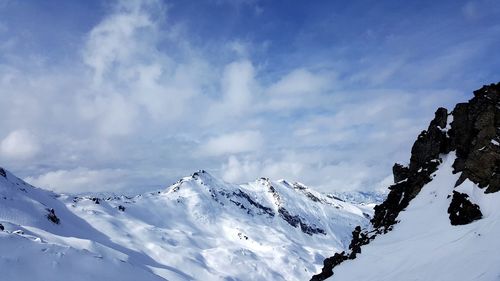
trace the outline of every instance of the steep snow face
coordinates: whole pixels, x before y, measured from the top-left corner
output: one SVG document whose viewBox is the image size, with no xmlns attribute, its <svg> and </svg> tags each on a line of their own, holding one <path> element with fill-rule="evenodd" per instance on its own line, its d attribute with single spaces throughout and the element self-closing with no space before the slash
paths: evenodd
<svg viewBox="0 0 500 281">
<path fill-rule="evenodd" d="M 58 195 L 29 185 L 8 172 L 0 168 L 0 250 L 0 271 L 2 280 L 120 280 L 164 280 L 153 273 L 142 263 L 133 264 L 127 260 L 127 255 L 113 249 L 114 245 L 105 234 L 98 231 L 89 224 L 67 209 L 65 204 L 58 199 Z"/>
<path fill-rule="evenodd" d="M 132 197 L 99 198 L 59 195 L 32 187 L 7 172 L 6 177 L 0 176 L 0 222 L 6 230 L 0 232 L 0 247 L 7 250 L 0 251 L 0 268 L 3 276 L 18 280 L 154 280 L 306 280 L 322 266 L 323 259 L 333 251 L 343 251 L 349 242 L 352 229 L 357 225 L 366 226 L 373 210 L 367 206 L 355 205 L 320 194 L 299 183 L 290 183 L 283 180 L 275 182 L 264 179 L 242 185 L 229 184 L 201 171 L 181 180 L 165 190 Z"/>
<path fill-rule="evenodd" d="M 467 280 L 485 281 L 500 280 L 500 256 L 497 251 L 500 247 L 500 241 L 498 237 L 500 230 L 500 212 L 498 202 L 500 202 L 500 193 L 484 194 L 484 190 L 467 180 L 454 190 L 454 184 L 461 174 L 452 174 L 452 165 L 455 159 L 454 152 L 444 157 L 445 161 L 441 164 L 432 181 L 423 187 L 421 191 L 405 211 L 401 212 L 398 218 L 400 223 L 396 224 L 392 232 L 379 236 L 369 244 L 362 247 L 362 253 L 358 255 L 355 260 L 349 260 L 336 267 L 334 276 L 328 280 L 356 281 L 365 280 L 375 281 L 396 280 L 438 280 L 442 281 Z M 479 205 L 484 218 L 466 225 L 452 226 L 447 211 L 450 204 L 453 190 L 468 194 L 471 201 Z"/>
</svg>

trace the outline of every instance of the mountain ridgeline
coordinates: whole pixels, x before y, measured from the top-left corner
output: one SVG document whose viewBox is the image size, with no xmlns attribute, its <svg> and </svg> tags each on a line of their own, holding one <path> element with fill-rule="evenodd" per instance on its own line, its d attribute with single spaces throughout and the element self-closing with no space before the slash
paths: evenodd
<svg viewBox="0 0 500 281">
<path fill-rule="evenodd" d="M 357 225 L 367 226 L 373 214 L 372 205 L 353 204 L 315 191 L 298 182 L 274 181 L 264 178 L 245 184 L 238 185 L 225 182 L 202 170 L 180 180 L 165 189 L 134 196 L 77 196 L 55 193 L 31 186 L 0 167 L 0 258 L 1 280 L 17 280 L 21 281 L 42 280 L 62 281 L 71 280 L 156 280 L 306 280 L 321 267 L 323 260 L 331 249 L 339 250 L 347 248 L 352 228 Z"/>
<path fill-rule="evenodd" d="M 469 194 L 455 190 L 466 181 L 472 182 L 486 195 L 500 191 L 500 83 L 484 86 L 478 90 L 474 91 L 474 97 L 467 102 L 457 104 L 450 114 L 446 108 L 440 108 L 435 112 L 435 116 L 426 130 L 421 132 L 412 147 L 410 161 L 408 166 L 397 164 L 393 165 L 394 184 L 389 187 L 389 192 L 385 201 L 374 208 L 374 214 L 369 228 L 363 229 L 359 226 L 354 229 L 348 251 L 337 253 L 333 256 L 324 260 L 324 267 L 320 273 L 313 276 L 311 280 L 325 280 L 334 274 L 333 269 L 346 261 L 355 259 L 361 252 L 365 245 L 370 244 L 377 237 L 392 231 L 399 222 L 400 213 L 406 209 L 423 188 L 433 180 L 445 157 L 452 154 L 456 155 L 452 167 L 452 173 L 459 175 L 453 184 L 452 191 L 445 197 L 450 224 L 454 226 L 466 225 L 482 218 L 483 214 L 480 206 L 471 200 Z"/>
</svg>

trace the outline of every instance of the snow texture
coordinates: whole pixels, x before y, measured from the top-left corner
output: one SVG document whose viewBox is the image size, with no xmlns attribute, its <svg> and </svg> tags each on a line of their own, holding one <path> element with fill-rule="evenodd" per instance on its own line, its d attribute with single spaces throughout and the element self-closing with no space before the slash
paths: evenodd
<svg viewBox="0 0 500 281">
<path fill-rule="evenodd" d="M 122 196 L 107 198 L 61 195 L 31 186 L 8 172 L 0 176 L 0 222 L 6 230 L 0 232 L 0 280 L 40 280 L 44 281 L 93 280 L 305 280 L 320 269 L 324 258 L 336 251 L 344 250 L 349 242 L 352 229 L 357 225 L 367 226 L 372 211 L 369 206 L 355 205 L 322 195 L 301 184 L 284 181 L 273 182 L 265 179 L 242 185 L 228 184 L 201 170 L 164 190 L 131 197 Z"/>
<path fill-rule="evenodd" d="M 362 248 L 362 253 L 358 255 L 356 259 L 347 261 L 335 268 L 333 277 L 327 280 L 385 281 L 390 280 L 431 280 L 448 281 L 464 280 L 487 281 L 500 280 L 500 256 L 497 252 L 500 248 L 500 240 L 497 236 L 500 232 L 500 212 L 499 208 L 500 192 L 487 194 L 468 179 L 454 190 L 470 195 L 471 202 L 479 205 L 484 217 L 467 225 L 451 226 L 447 211 L 455 185 L 460 174 L 453 174 L 452 165 L 455 159 L 454 152 L 444 157 L 445 161 L 441 164 L 432 181 L 425 186 L 405 211 L 401 212 L 399 216 L 400 223 L 396 224 L 393 230 L 387 234 L 378 236 L 375 240 Z"/>
</svg>

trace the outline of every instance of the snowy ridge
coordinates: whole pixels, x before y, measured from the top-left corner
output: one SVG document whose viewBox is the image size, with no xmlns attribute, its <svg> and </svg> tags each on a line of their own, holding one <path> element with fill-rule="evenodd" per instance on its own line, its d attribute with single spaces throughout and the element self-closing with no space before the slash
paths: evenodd
<svg viewBox="0 0 500 281">
<path fill-rule="evenodd" d="M 500 280 L 499 257 L 497 251 L 500 247 L 498 239 L 500 211 L 500 149 L 497 144 L 500 134 L 500 83 L 483 86 L 474 92 L 474 97 L 467 102 L 457 104 L 450 114 L 446 108 L 438 108 L 427 130 L 421 132 L 412 148 L 409 166 L 397 164 L 393 166 L 394 184 L 389 187 L 389 192 L 385 201 L 374 207 L 374 214 L 369 228 L 355 227 L 348 251 L 336 253 L 325 261 L 321 272 L 313 276 L 311 280 L 368 280 L 372 281 L 393 280 L 468 280 L 491 281 Z"/>
<path fill-rule="evenodd" d="M 452 199 L 450 195 L 454 189 L 453 183 L 459 178 L 460 174 L 453 174 L 454 153 L 450 153 L 439 167 L 432 182 L 426 185 L 400 217 L 400 223 L 394 226 L 394 230 L 379 237 L 369 244 L 363 247 L 362 254 L 352 261 L 347 261 L 337 268 L 331 280 L 370 280 L 374 281 L 397 280 L 438 280 L 442 281 L 463 280 L 487 281 L 500 280 L 500 256 L 497 252 L 500 247 L 498 236 L 500 232 L 500 212 L 498 204 L 500 200 L 500 193 L 490 194 L 484 194 L 484 189 L 480 189 L 473 183 L 467 180 L 455 189 L 470 195 L 473 202 L 478 204 L 483 212 L 484 218 L 464 226 L 454 226 L 450 224 L 447 209 Z"/>
<path fill-rule="evenodd" d="M 367 225 L 372 212 L 370 207 L 352 204 L 323 195 L 299 183 L 290 183 L 284 180 L 274 181 L 263 178 L 247 184 L 237 185 L 226 183 L 202 170 L 165 189 L 132 197 L 122 196 L 103 198 L 89 196 L 81 197 L 57 194 L 31 186 L 7 172 L 5 176 L 0 175 L 0 223 L 5 228 L 0 233 L 0 248 L 9 250 L 0 252 L 0 265 L 2 276 L 14 280 L 141 280 L 304 280 L 320 268 L 323 260 L 330 252 L 345 249 L 349 242 L 352 229 L 355 225 Z"/>
</svg>

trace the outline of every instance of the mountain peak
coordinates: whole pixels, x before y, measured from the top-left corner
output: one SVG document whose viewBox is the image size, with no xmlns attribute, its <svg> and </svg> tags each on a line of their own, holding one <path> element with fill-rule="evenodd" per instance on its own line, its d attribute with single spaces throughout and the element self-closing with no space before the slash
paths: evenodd
<svg viewBox="0 0 500 281">
<path fill-rule="evenodd" d="M 62 261 L 53 256 L 63 256 L 76 264 L 73 271 L 78 277 L 70 278 L 70 273 L 57 269 L 59 279 L 85 280 L 87 268 L 74 261 L 82 259 L 97 268 L 106 268 L 115 272 L 127 271 L 131 267 L 140 268 L 123 280 L 220 280 L 221 276 L 241 277 L 240 272 L 247 272 L 255 280 L 303 280 L 320 266 L 321 261 L 331 249 L 346 249 L 352 225 L 367 225 L 368 219 L 364 214 L 369 211 L 364 207 L 329 198 L 301 185 L 264 178 L 245 184 L 239 185 L 227 183 L 205 171 L 200 170 L 187 177 L 181 179 L 164 192 L 155 192 L 133 197 L 121 196 L 106 198 L 59 195 L 37 188 L 21 190 L 6 170 L 7 180 L 0 180 L 0 223 L 3 229 L 0 233 L 0 238 L 9 237 L 14 239 L 0 239 L 0 246 L 4 248 L 13 245 L 20 249 L 33 249 L 29 256 L 36 260 Z M 295 268 L 288 268 L 290 259 L 294 261 Z M 227 272 L 228 268 L 235 268 L 234 272 Z"/>
</svg>

